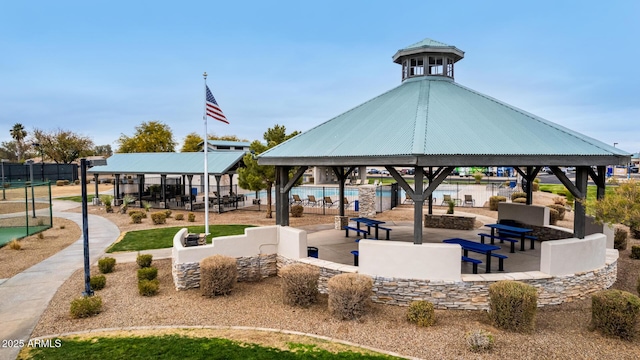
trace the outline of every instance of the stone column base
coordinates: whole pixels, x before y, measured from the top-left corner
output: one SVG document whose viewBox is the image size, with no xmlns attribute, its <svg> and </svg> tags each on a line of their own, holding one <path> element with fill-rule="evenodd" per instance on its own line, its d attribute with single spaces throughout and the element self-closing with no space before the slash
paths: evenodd
<svg viewBox="0 0 640 360">
<path fill-rule="evenodd" d="M 348 217 L 346 216 L 341 216 L 337 215 L 339 216 L 335 216 L 334 225 L 334 229 L 338 230 L 342 230 L 344 227 L 348 225 Z"/>
</svg>

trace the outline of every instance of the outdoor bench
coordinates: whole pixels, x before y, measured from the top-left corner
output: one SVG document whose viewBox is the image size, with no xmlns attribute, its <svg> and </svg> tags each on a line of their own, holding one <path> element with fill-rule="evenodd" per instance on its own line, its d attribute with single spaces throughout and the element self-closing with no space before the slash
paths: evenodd
<svg viewBox="0 0 640 360">
<path fill-rule="evenodd" d="M 382 226 L 378 226 L 378 229 L 382 230 L 386 230 L 386 240 L 389 240 L 390 231 L 392 231 L 392 229 L 383 227 Z"/>
<path fill-rule="evenodd" d="M 491 238 L 491 244 L 494 244 L 494 239 L 498 239 L 502 242 L 507 241 L 511 242 L 510 253 L 515 253 L 515 243 L 519 241 L 520 240 L 511 238 L 505 236 L 493 235 L 486 233 L 478 233 L 478 234 L 481 238 L 481 243 L 485 244 L 485 242 L 484 238 L 487 237 Z"/>
<path fill-rule="evenodd" d="M 499 259 L 499 267 L 498 271 L 504 271 L 504 259 L 505 259 L 509 258 L 505 255 L 497 253 L 493 253 L 490 255 Z"/>
<path fill-rule="evenodd" d="M 366 230 L 364 230 L 349 226 L 344 226 L 343 228 L 346 232 L 346 237 L 349 237 L 349 230 L 351 230 L 357 233 L 358 234 L 362 234 L 362 236 L 366 239 L 369 232 Z"/>
<path fill-rule="evenodd" d="M 461 258 L 463 262 L 468 262 L 472 263 L 473 267 L 473 274 L 477 274 L 478 272 L 478 265 L 482 263 L 482 261 L 477 259 L 471 258 L 464 256 L 461 257 Z"/>
<path fill-rule="evenodd" d="M 352 255 L 353 253 L 354 259 L 354 266 L 359 266 L 359 262 L 358 259 L 359 255 L 359 251 L 357 250 L 351 251 Z"/>
<path fill-rule="evenodd" d="M 521 235 L 505 230 L 500 230 L 499 232 L 501 236 L 512 237 L 521 237 Z M 531 243 L 529 248 L 534 249 L 534 241 L 538 239 L 536 236 L 530 235 L 524 235 L 524 238 L 529 239 L 530 239 Z"/>
</svg>

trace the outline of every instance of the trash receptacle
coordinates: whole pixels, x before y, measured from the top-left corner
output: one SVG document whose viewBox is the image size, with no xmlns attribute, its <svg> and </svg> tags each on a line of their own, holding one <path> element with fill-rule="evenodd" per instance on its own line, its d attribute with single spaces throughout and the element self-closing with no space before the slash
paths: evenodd
<svg viewBox="0 0 640 360">
<path fill-rule="evenodd" d="M 318 248 L 316 247 L 307 247 L 307 256 L 309 257 L 318 258 Z"/>
<path fill-rule="evenodd" d="M 359 200 L 355 200 L 354 203 L 354 209 L 355 211 L 359 211 Z"/>
<path fill-rule="evenodd" d="M 516 187 L 516 181 L 510 181 L 509 183 L 509 187 L 513 189 L 514 188 Z"/>
<path fill-rule="evenodd" d="M 188 233 L 185 239 L 185 247 L 196 246 L 198 246 L 199 234 L 195 233 Z"/>
</svg>

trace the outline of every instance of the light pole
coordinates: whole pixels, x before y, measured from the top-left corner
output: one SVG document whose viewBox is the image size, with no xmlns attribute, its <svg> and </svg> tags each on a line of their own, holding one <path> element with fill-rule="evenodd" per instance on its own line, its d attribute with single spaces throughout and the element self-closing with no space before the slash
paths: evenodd
<svg viewBox="0 0 640 360">
<path fill-rule="evenodd" d="M 32 208 L 33 218 L 36 218 L 35 207 L 35 198 L 34 194 L 33 177 L 33 160 L 27 160 L 25 164 L 25 165 L 29 165 L 30 173 L 30 182 L 32 197 Z"/>
<path fill-rule="evenodd" d="M 2 172 L 1 171 L 2 179 L 2 184 L 3 200 L 6 200 L 5 191 L 5 180 L 4 167 L 4 163 L 8 161 L 8 159 L 0 159 L 1 166 Z"/>
<path fill-rule="evenodd" d="M 86 171 L 88 166 L 96 166 L 107 165 L 106 159 L 90 160 L 83 158 L 81 160 L 81 178 L 82 176 L 81 184 L 82 206 L 83 234 L 84 269 L 85 292 L 83 292 L 83 296 L 92 296 L 93 292 L 90 285 L 90 264 L 89 247 L 88 224 L 87 197 L 87 190 L 86 185 L 87 176 Z"/>
</svg>

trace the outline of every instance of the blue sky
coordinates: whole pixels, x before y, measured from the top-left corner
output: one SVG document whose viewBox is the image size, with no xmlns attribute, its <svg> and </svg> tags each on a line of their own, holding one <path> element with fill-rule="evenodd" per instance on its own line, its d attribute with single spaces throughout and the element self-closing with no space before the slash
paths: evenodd
<svg viewBox="0 0 640 360">
<path fill-rule="evenodd" d="M 400 68 L 390 57 L 399 49 L 428 37 L 465 50 L 465 58 L 456 64 L 456 82 L 537 115 L 630 152 L 640 152 L 640 75 L 638 38 L 640 34 L 640 2 L 632 1 L 434 1 L 407 2 L 373 1 L 241 1 L 60 1 L 4 1 L 0 13 L 0 141 L 11 141 L 9 130 L 14 123 L 21 122 L 30 133 L 34 128 L 70 130 L 91 137 L 96 145 L 110 144 L 116 150 L 119 134 L 133 135 L 136 126 L 152 119 L 169 125 L 180 148 L 185 135 L 191 132 L 205 133 L 202 118 L 204 97 L 202 72 L 208 72 L 208 84 L 230 122 L 230 126 L 209 118 L 209 133 L 238 136 L 250 140 L 261 139 L 265 130 L 276 124 L 286 125 L 288 131 L 306 130 L 400 84 Z"/>
</svg>

